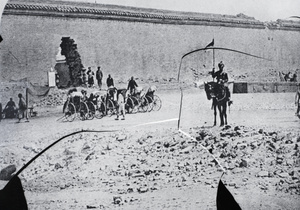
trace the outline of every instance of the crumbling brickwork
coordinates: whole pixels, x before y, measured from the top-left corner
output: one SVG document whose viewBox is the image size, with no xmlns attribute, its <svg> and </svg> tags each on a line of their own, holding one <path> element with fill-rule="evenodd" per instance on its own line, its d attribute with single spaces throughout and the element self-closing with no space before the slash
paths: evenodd
<svg viewBox="0 0 300 210">
<path fill-rule="evenodd" d="M 63 37 L 62 39 L 62 43 L 60 44 L 61 50 L 62 48 L 61 54 L 65 56 L 66 58 L 66 62 L 69 67 L 69 73 L 71 81 L 71 85 L 75 87 L 82 85 L 83 81 L 81 79 L 81 73 L 83 69 L 83 64 L 82 64 L 80 55 L 77 50 L 77 44 L 75 44 L 75 41 L 69 37 Z"/>
</svg>

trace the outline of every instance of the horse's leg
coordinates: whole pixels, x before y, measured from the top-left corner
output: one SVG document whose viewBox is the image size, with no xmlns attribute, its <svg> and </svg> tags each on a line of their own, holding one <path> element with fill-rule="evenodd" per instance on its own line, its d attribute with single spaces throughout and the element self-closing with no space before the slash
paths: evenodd
<svg viewBox="0 0 300 210">
<path fill-rule="evenodd" d="M 224 125 L 223 108 L 221 104 L 218 104 L 218 108 L 220 117 L 220 123 L 221 121 L 220 126 L 222 126 Z"/>
<path fill-rule="evenodd" d="M 223 106 L 223 113 L 225 121 L 225 125 L 227 125 L 227 102 L 226 100 Z"/>
<path fill-rule="evenodd" d="M 216 117 L 217 113 L 216 109 L 217 107 L 215 102 L 213 102 L 214 114 L 214 126 L 216 126 Z"/>
</svg>

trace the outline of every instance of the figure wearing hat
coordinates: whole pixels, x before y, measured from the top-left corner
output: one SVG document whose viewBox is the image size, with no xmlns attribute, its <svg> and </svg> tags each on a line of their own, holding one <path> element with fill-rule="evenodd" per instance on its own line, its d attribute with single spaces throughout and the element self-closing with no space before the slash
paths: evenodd
<svg viewBox="0 0 300 210">
<path fill-rule="evenodd" d="M 214 67 L 213 69 L 211 73 L 212 73 L 212 77 L 215 78 L 216 78 L 218 84 L 220 84 L 224 86 L 226 91 L 226 93 L 228 96 L 228 104 L 231 105 L 232 103 L 231 99 L 231 95 L 228 87 L 228 77 L 227 73 L 223 71 L 224 69 L 224 65 L 222 61 L 218 64 L 218 67 L 219 69 L 216 73 Z"/>
</svg>

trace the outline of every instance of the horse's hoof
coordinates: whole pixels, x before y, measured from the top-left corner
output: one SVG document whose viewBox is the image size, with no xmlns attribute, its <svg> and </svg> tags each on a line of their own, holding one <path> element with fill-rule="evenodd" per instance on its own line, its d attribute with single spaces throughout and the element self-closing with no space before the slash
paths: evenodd
<svg viewBox="0 0 300 210">
<path fill-rule="evenodd" d="M 223 127 L 224 125 L 225 124 L 220 124 L 220 127 Z"/>
</svg>

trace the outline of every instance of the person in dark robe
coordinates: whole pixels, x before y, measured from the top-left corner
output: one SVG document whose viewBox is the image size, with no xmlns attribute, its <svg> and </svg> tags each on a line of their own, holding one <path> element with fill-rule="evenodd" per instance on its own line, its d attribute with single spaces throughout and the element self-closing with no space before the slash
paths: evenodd
<svg viewBox="0 0 300 210">
<path fill-rule="evenodd" d="M 138 86 L 135 80 L 134 79 L 133 75 L 129 81 L 127 89 L 128 90 L 130 91 L 128 92 L 132 95 L 134 95 L 136 87 L 138 87 Z"/>
<path fill-rule="evenodd" d="M 5 114 L 5 118 L 15 118 L 16 114 L 15 116 L 16 112 L 16 107 L 15 103 L 11 97 L 10 100 L 6 105 L 3 111 Z"/>
<path fill-rule="evenodd" d="M 114 87 L 114 83 L 113 79 L 109 73 L 106 83 L 107 83 L 107 87 L 110 88 L 110 87 Z"/>
</svg>

